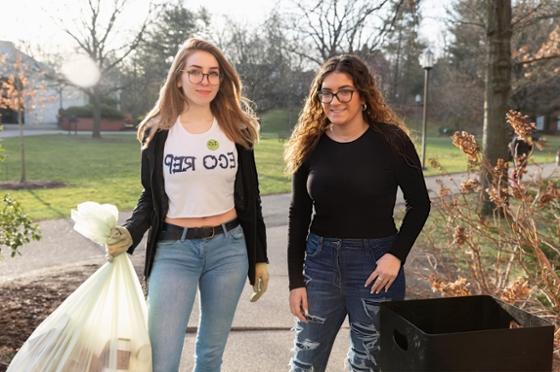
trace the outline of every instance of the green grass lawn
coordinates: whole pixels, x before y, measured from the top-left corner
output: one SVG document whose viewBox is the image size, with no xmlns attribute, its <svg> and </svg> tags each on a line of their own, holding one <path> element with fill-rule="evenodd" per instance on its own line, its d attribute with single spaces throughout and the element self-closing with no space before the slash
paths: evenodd
<svg viewBox="0 0 560 372">
<path fill-rule="evenodd" d="M 141 188 L 139 181 L 139 165 L 140 149 L 133 133 L 107 135 L 101 140 L 92 140 L 90 134 L 81 134 L 77 136 L 59 135 L 50 135 L 26 137 L 27 175 L 28 180 L 63 181 L 67 186 L 62 188 L 21 191 L 2 190 L 2 194 L 8 192 L 21 202 L 27 213 L 34 219 L 44 219 L 68 217 L 71 208 L 83 201 L 91 200 L 106 203 L 113 203 L 124 210 L 133 208 Z M 19 150 L 19 138 L 10 138 L 0 142 L 5 149 L 6 160 L 0 164 L 0 181 L 19 180 L 20 169 Z"/>
<path fill-rule="evenodd" d="M 453 146 L 450 137 L 428 137 L 426 148 L 426 163 L 429 164 L 428 160 L 432 158 L 438 160 L 445 170 L 450 173 L 462 172 L 466 171 L 467 167 L 466 158 L 459 149 Z M 545 135 L 546 141 L 543 150 L 535 150 L 531 158 L 531 162 L 542 163 L 555 162 L 555 155 L 557 150 L 560 146 L 560 136 L 555 136 Z M 439 170 L 429 167 L 424 173 L 428 176 L 438 174 Z M 421 139 L 417 138 L 415 142 L 417 150 L 420 156 L 421 146 L 420 148 Z M 481 138 L 476 138 L 480 146 L 482 142 Z"/>
<path fill-rule="evenodd" d="M 291 130 L 296 124 L 300 107 L 291 110 L 285 109 L 279 109 L 271 110 L 263 114 L 260 119 L 261 125 L 261 136 L 264 138 L 285 138 L 289 137 Z"/>
<path fill-rule="evenodd" d="M 141 189 L 139 177 L 140 148 L 133 132 L 106 134 L 102 140 L 92 140 L 89 133 L 69 136 L 64 134 L 26 137 L 27 171 L 28 180 L 63 181 L 67 186 L 62 188 L 20 191 L 0 190 L 0 195 L 10 193 L 19 201 L 30 216 L 36 220 L 68 217 L 71 209 L 81 202 L 91 200 L 103 203 L 114 203 L 122 210 L 131 210 L 135 205 Z M 277 138 L 263 138 L 256 148 L 256 160 L 259 172 L 261 193 L 265 194 L 290 192 L 290 178 L 284 174 L 283 151 L 285 143 Z M 466 161 L 458 149 L 454 148 L 448 138 L 436 137 L 428 139 L 426 158 L 437 158 L 449 172 L 465 171 Z M 5 149 L 6 160 L 0 163 L 0 181 L 16 181 L 20 179 L 19 138 L 8 138 L 0 142 Z M 553 161 L 555 148 L 560 145 L 560 137 L 551 137 L 546 153 L 536 153 L 535 160 L 542 162 Z M 425 174 L 433 176 L 438 170 L 428 169 Z"/>
<path fill-rule="evenodd" d="M 133 133 L 106 134 L 102 140 L 92 140 L 90 134 L 69 135 L 50 135 L 26 137 L 27 179 L 34 181 L 38 180 L 61 181 L 67 185 L 62 188 L 14 191 L 10 190 L 0 190 L 0 195 L 10 193 L 21 203 L 28 214 L 36 220 L 68 217 L 71 209 L 81 202 L 91 200 L 103 203 L 113 203 L 121 210 L 131 210 L 135 205 L 141 189 L 139 177 L 140 157 L 140 148 Z M 283 173 L 283 142 L 277 139 L 263 139 L 257 146 L 256 157 L 259 170 L 261 194 L 286 192 L 290 190 L 289 177 Z M 8 138 L 0 142 L 4 149 L 5 161 L 0 163 L 0 181 L 18 181 L 20 176 L 19 138 Z"/>
</svg>

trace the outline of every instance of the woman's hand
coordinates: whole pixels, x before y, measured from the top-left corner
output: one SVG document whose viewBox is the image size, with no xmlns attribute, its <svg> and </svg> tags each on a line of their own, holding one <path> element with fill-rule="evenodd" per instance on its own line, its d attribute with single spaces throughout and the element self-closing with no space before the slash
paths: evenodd
<svg viewBox="0 0 560 372">
<path fill-rule="evenodd" d="M 112 260 L 112 258 L 128 250 L 128 248 L 132 245 L 133 241 L 131 236 L 128 230 L 121 226 L 115 226 L 111 231 L 110 237 L 105 247 L 106 251 L 106 255 L 109 260 Z"/>
<path fill-rule="evenodd" d="M 308 312 L 307 292 L 305 287 L 301 287 L 299 288 L 291 289 L 289 299 L 291 313 L 300 320 L 305 322 L 307 321 L 306 316 Z"/>
<path fill-rule="evenodd" d="M 268 264 L 264 262 L 256 263 L 255 272 L 255 284 L 253 287 L 253 292 L 250 298 L 250 302 L 255 302 L 266 292 L 268 285 L 269 281 Z"/>
<path fill-rule="evenodd" d="M 386 293 L 393 283 L 401 267 L 401 260 L 391 254 L 385 253 L 377 262 L 377 267 L 370 275 L 366 281 L 364 287 L 368 287 L 373 283 L 370 293 L 379 294 L 383 288 Z"/>
</svg>

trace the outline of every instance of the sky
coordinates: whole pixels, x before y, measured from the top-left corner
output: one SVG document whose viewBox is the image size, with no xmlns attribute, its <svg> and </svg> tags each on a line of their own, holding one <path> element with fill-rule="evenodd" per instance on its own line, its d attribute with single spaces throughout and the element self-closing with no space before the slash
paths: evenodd
<svg viewBox="0 0 560 372">
<path fill-rule="evenodd" d="M 19 45 L 25 44 L 30 45 L 32 50 L 40 54 L 39 49 L 51 53 L 65 53 L 73 48 L 74 43 L 72 39 L 60 29 L 64 27 L 72 27 L 80 23 L 80 8 L 87 4 L 87 0 L 0 0 L 0 11 L 3 15 L 0 25 L 0 40 L 12 41 Z M 255 26 L 262 22 L 273 8 L 279 9 L 278 0 L 184 0 L 185 6 L 191 9 L 197 9 L 201 6 L 205 6 L 213 17 L 213 21 L 222 26 L 222 15 L 227 15 L 237 21 L 245 22 L 250 26 Z M 423 0 L 422 10 L 425 17 L 420 29 L 420 34 L 438 53 L 443 44 L 442 34 L 445 26 L 441 20 L 444 15 L 444 7 L 449 5 L 452 0 Z M 129 0 L 130 5 L 119 27 L 121 33 L 123 37 L 144 19 L 147 12 L 147 0 Z M 280 9 L 288 2 L 284 0 L 280 4 Z"/>
</svg>

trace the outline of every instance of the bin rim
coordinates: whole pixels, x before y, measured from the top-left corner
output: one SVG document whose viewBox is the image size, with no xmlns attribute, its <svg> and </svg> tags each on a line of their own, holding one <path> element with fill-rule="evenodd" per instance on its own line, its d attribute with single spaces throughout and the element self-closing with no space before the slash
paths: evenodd
<svg viewBox="0 0 560 372">
<path fill-rule="evenodd" d="M 554 331 L 554 325 L 547 320 L 543 319 L 515 306 L 507 303 L 491 295 L 480 294 L 476 295 L 458 296 L 441 297 L 418 299 L 387 301 L 381 303 L 380 306 L 405 321 L 407 325 L 412 326 L 416 329 L 423 335 L 432 337 L 447 336 L 459 333 L 466 334 L 470 334 L 483 333 L 491 331 L 494 333 L 497 332 L 520 332 L 529 329 L 543 329 L 550 328 Z M 442 332 L 435 333 L 427 332 L 409 320 L 409 319 L 394 311 L 393 306 L 397 306 L 401 303 L 422 302 L 437 300 L 464 299 L 466 298 L 485 298 L 494 300 L 504 311 L 508 311 L 505 307 L 513 308 L 516 311 L 522 312 L 527 314 L 541 324 L 529 327 L 525 326 L 522 326 L 518 328 L 489 328 L 480 330 L 449 332 L 442 333 Z M 511 314 L 509 315 L 515 320 L 514 316 Z"/>
</svg>

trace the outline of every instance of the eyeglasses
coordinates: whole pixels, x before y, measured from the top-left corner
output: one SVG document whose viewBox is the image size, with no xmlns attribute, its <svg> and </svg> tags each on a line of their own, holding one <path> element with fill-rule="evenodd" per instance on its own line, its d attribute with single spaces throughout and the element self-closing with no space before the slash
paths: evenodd
<svg viewBox="0 0 560 372">
<path fill-rule="evenodd" d="M 342 89 L 335 93 L 328 91 L 320 91 L 317 95 L 320 101 L 327 104 L 331 103 L 335 96 L 340 103 L 347 103 L 351 101 L 353 96 L 354 90 L 350 89 Z"/>
<path fill-rule="evenodd" d="M 203 80 L 206 75 L 207 80 L 210 85 L 216 85 L 220 83 L 221 77 L 220 73 L 216 71 L 212 71 L 208 73 L 204 73 L 200 70 L 192 70 L 188 71 L 182 70 L 187 73 L 189 81 L 193 84 L 200 84 Z"/>
</svg>

